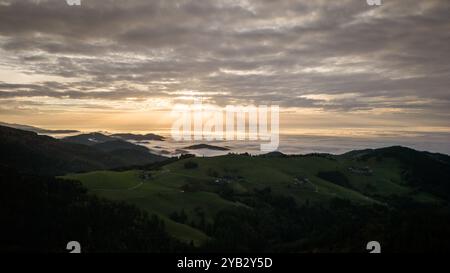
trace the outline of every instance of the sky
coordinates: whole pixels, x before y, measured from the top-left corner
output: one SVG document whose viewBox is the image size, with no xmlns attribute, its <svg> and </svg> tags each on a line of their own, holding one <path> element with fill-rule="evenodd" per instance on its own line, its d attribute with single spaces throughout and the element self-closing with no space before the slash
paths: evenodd
<svg viewBox="0 0 450 273">
<path fill-rule="evenodd" d="M 449 115 L 450 103 L 450 0 L 383 0 L 381 6 L 368 6 L 365 0 L 314 1 L 266 0 L 116 0 L 81 0 L 82 6 L 68 6 L 65 0 L 0 0 L 0 121 L 32 125 L 53 129 L 105 130 L 114 131 L 163 131 L 171 126 L 170 111 L 176 103 L 189 103 L 195 98 L 201 98 L 203 102 L 220 107 L 227 105 L 279 105 L 281 109 L 281 129 L 283 133 L 339 136 L 352 135 L 395 135 L 400 136 L 450 133 Z"/>
</svg>

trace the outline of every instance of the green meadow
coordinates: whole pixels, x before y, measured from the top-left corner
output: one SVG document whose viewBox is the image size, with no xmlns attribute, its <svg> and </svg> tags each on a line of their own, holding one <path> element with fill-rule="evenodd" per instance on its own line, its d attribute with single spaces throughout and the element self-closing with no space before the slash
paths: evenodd
<svg viewBox="0 0 450 273">
<path fill-rule="evenodd" d="M 160 167 L 140 170 L 116 171 L 100 171 L 68 175 L 63 178 L 80 181 L 90 192 L 104 198 L 130 203 L 162 218 L 169 233 L 179 239 L 199 245 L 209 238 L 194 226 L 201 221 L 211 222 L 218 212 L 226 208 L 246 206 L 234 200 L 233 196 L 251 196 L 254 191 L 269 188 L 274 193 L 294 198 L 297 203 L 322 204 L 336 198 L 346 199 L 362 206 L 373 203 L 384 204 L 377 197 L 396 195 L 401 196 L 409 196 L 421 202 L 434 202 L 440 200 L 431 194 L 417 193 L 402 180 L 400 163 L 393 159 L 359 161 L 348 155 L 335 156 L 329 155 L 315 155 L 288 157 L 279 156 L 252 156 L 230 155 L 206 158 L 188 158 L 176 161 Z M 173 213 L 182 213 L 186 215 L 186 221 L 182 223 L 173 220 Z"/>
</svg>

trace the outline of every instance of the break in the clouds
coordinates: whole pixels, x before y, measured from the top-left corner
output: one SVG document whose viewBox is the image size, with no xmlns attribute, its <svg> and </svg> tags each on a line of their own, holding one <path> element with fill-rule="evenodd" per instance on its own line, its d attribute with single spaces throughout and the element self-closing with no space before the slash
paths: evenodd
<svg viewBox="0 0 450 273">
<path fill-rule="evenodd" d="M 277 104 L 286 109 L 305 109 L 342 114 L 364 111 L 378 115 L 398 113 L 400 120 L 422 120 L 420 125 L 447 126 L 450 103 L 450 0 L 384 0 L 381 7 L 368 6 L 365 0 L 316 1 L 284 0 L 150 0 L 82 0 L 82 6 L 68 6 L 65 0 L 0 0 L 0 113 L 41 112 L 63 105 L 67 110 L 94 107 L 113 109 L 123 107 L 122 101 L 133 101 L 137 104 L 158 100 L 167 102 L 166 106 L 193 96 L 201 96 L 208 102 L 220 105 L 230 103 L 253 104 Z"/>
</svg>

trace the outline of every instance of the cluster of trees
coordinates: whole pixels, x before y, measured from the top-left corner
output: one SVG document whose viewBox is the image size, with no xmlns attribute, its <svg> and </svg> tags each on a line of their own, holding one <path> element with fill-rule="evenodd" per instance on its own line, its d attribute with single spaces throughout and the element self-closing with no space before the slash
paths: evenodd
<svg viewBox="0 0 450 273">
<path fill-rule="evenodd" d="M 450 209 L 446 207 L 420 204 L 407 199 L 397 198 L 391 200 L 390 207 L 379 205 L 364 206 L 355 204 L 347 200 L 335 199 L 326 205 L 311 205 L 307 204 L 299 205 L 292 198 L 276 195 L 269 189 L 257 191 L 250 197 L 240 200 L 252 208 L 234 208 L 222 211 L 217 214 L 212 225 L 204 230 L 213 240 L 204 246 L 204 251 L 219 252 L 278 252 L 282 253 L 315 252 L 366 252 L 366 243 L 375 240 L 382 244 L 383 252 L 445 252 L 450 251 Z"/>
</svg>

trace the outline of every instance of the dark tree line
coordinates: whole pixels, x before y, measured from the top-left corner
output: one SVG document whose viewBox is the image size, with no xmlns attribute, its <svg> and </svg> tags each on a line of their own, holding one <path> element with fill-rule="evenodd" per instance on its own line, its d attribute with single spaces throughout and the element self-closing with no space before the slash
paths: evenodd
<svg viewBox="0 0 450 273">
<path fill-rule="evenodd" d="M 382 244 L 383 252 L 450 252 L 450 209 L 446 206 L 440 206 L 421 204 L 408 199 L 392 198 L 389 207 L 380 205 L 362 206 L 346 200 L 335 199 L 326 205 L 297 205 L 293 198 L 273 194 L 269 188 L 261 191 L 256 191 L 253 196 L 239 200 L 252 208 L 234 208 L 222 211 L 216 215 L 213 225 L 206 230 L 207 234 L 214 239 L 204 246 L 204 251 L 221 252 L 271 252 L 288 253 L 311 252 L 367 252 L 366 247 L 367 242 L 375 240 Z"/>
<path fill-rule="evenodd" d="M 136 207 L 122 203 L 105 200 L 87 194 L 87 190 L 78 182 L 62 180 L 48 177 L 21 175 L 11 170 L 1 168 L 0 175 L 0 224 L 2 228 L 0 235 L 0 251 L 17 252 L 29 251 L 36 252 L 66 252 L 66 244 L 70 241 L 80 241 L 83 252 L 170 252 L 189 251 L 190 247 L 171 238 L 165 230 L 164 224 L 158 217 L 149 215 Z"/>
</svg>

